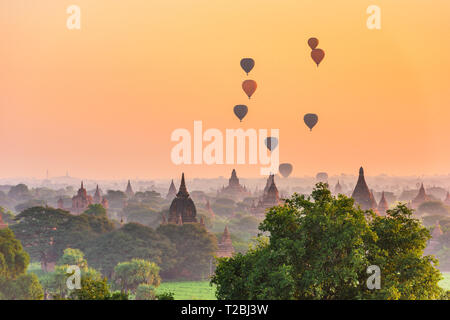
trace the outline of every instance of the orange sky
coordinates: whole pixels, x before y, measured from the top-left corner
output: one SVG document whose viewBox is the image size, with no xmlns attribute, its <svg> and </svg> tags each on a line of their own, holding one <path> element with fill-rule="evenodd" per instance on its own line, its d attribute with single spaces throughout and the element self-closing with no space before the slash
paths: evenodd
<svg viewBox="0 0 450 320">
<path fill-rule="evenodd" d="M 170 178 L 184 171 L 190 176 L 210 177 L 229 174 L 230 166 L 218 165 L 175 166 L 171 163 L 170 152 L 175 143 L 170 141 L 171 132 L 179 127 L 193 130 L 193 120 L 203 120 L 203 128 L 230 128 L 280 129 L 280 161 L 294 164 L 294 176 L 310 175 L 326 170 L 329 174 L 356 173 L 361 164 L 369 175 L 386 173 L 395 175 L 449 173 L 450 142 L 450 2 L 446 0 L 320 0 L 314 1 L 276 0 L 126 0 L 0 0 L 0 177 L 32 176 L 44 178 L 47 167 L 51 176 L 64 175 L 67 169 L 74 176 L 89 178 Z M 238 64 L 242 57 L 253 57 L 257 64 L 248 77 L 258 82 L 258 88 L 250 102 L 241 90 L 241 83 L 247 77 Z M 66 28 L 66 8 L 72 4 L 80 5 L 82 12 L 81 31 L 71 31 Z M 307 38 L 316 36 L 327 55 L 318 69 L 311 60 Z M 366 8 L 374 3 L 382 8 L 382 30 L 368 30 Z M 303 113 L 319 113 L 319 123 L 311 134 L 303 124 Z M 231 110 L 235 104 L 247 104 L 250 112 L 241 124 Z M 260 165 L 238 165 L 239 176 L 258 176 Z"/>
</svg>

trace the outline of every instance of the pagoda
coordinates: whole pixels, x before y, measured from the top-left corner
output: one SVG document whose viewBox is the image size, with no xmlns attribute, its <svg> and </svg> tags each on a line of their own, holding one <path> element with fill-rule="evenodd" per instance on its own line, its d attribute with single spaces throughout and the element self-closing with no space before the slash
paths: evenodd
<svg viewBox="0 0 450 320">
<path fill-rule="evenodd" d="M 196 214 L 197 214 L 195 205 L 193 201 L 190 197 L 186 187 L 184 174 L 183 172 L 179 190 L 176 196 L 172 201 L 169 211 L 168 223 L 176 224 L 180 225 L 186 223 L 197 223 Z"/>
<path fill-rule="evenodd" d="M 384 191 L 383 190 L 382 195 L 380 201 L 377 208 L 379 214 L 384 215 L 386 214 L 386 212 L 389 208 L 389 206 L 387 200 L 386 200 Z"/>
<path fill-rule="evenodd" d="M 355 200 L 355 204 L 357 204 L 364 210 L 376 209 L 377 205 L 372 193 L 369 189 L 364 176 L 364 169 L 361 167 L 359 171 L 359 177 L 356 185 L 351 197 Z"/>
<path fill-rule="evenodd" d="M 226 225 L 221 239 L 218 244 L 218 248 L 216 256 L 219 258 L 226 257 L 230 257 L 232 256 L 234 252 L 234 248 L 232 244 L 231 237 L 227 227 Z"/>
<path fill-rule="evenodd" d="M 126 194 L 128 198 L 132 198 L 134 196 L 134 192 L 131 185 L 130 180 L 128 180 L 127 186 L 125 191 L 125 195 Z"/>
<path fill-rule="evenodd" d="M 167 196 L 166 195 L 166 199 L 171 201 L 176 197 L 177 191 L 173 181 L 173 179 L 172 179 Z"/>
<path fill-rule="evenodd" d="M 81 185 L 81 186 L 77 193 L 72 199 L 72 206 L 70 210 L 72 214 L 80 214 L 84 212 L 89 206 L 89 205 L 93 204 L 93 200 L 92 196 L 88 195 L 86 190 L 83 185 L 83 181 L 82 180 Z"/>
<path fill-rule="evenodd" d="M 218 195 L 221 196 L 229 197 L 235 199 L 242 199 L 251 195 L 251 194 L 247 189 L 246 187 L 241 185 L 235 169 L 233 169 L 230 177 L 228 186 L 222 188 Z"/>
<path fill-rule="evenodd" d="M 411 206 L 413 209 L 417 209 L 422 203 L 430 200 L 429 196 L 426 193 L 423 183 L 422 183 L 418 193 L 416 197 L 412 200 L 411 205 Z"/>
<path fill-rule="evenodd" d="M 270 175 L 267 180 L 266 184 L 266 188 L 264 189 L 264 193 L 261 199 L 259 200 L 257 205 L 253 204 L 250 210 L 251 213 L 258 216 L 263 216 L 267 209 L 277 206 L 281 203 L 278 189 L 277 189 L 274 178 L 274 175 Z"/>
<path fill-rule="evenodd" d="M 341 187 L 340 182 L 338 179 L 336 186 L 335 184 L 334 192 L 336 195 L 341 194 L 342 194 L 343 190 L 342 185 Z"/>
<path fill-rule="evenodd" d="M 95 193 L 93 199 L 93 200 L 95 204 L 101 204 L 102 202 L 103 196 L 102 198 L 101 192 L 99 188 L 98 184 L 97 184 Z"/>
<path fill-rule="evenodd" d="M 209 201 L 208 199 L 205 206 L 206 211 L 207 210 L 213 219 L 215 217 L 215 215 L 214 211 L 213 211 Z"/>
</svg>

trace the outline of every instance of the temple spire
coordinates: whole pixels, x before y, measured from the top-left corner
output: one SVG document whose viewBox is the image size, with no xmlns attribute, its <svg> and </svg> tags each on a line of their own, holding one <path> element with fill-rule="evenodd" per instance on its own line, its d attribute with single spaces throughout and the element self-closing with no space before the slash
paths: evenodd
<svg viewBox="0 0 450 320">
<path fill-rule="evenodd" d="M 173 181 L 173 179 L 172 179 L 167 196 L 166 195 L 166 199 L 171 200 L 175 197 L 176 197 L 177 191 Z"/>
<path fill-rule="evenodd" d="M 372 193 L 369 189 L 369 188 L 365 180 L 363 167 L 360 167 L 358 180 L 354 190 L 352 194 L 352 198 L 354 199 L 356 203 L 360 205 L 363 210 L 376 209 L 377 205 Z"/>
<path fill-rule="evenodd" d="M 128 198 L 130 198 L 134 197 L 134 192 L 132 187 L 131 184 L 130 180 L 128 180 L 127 185 L 125 192 L 125 194 L 126 194 Z"/>
<path fill-rule="evenodd" d="M 389 208 L 389 206 L 385 197 L 385 193 L 383 190 L 382 195 L 380 201 L 377 208 L 379 213 L 384 215 Z"/>
<path fill-rule="evenodd" d="M 188 197 L 189 195 L 189 194 L 186 187 L 184 173 L 182 173 L 182 177 L 178 193 L 177 192 L 177 197 Z"/>
</svg>

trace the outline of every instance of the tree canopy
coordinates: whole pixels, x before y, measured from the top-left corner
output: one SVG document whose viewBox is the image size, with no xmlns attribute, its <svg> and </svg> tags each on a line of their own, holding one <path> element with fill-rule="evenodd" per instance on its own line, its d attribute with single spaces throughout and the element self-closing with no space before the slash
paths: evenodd
<svg viewBox="0 0 450 320">
<path fill-rule="evenodd" d="M 168 269 L 176 260 L 176 248 L 167 237 L 148 227 L 135 223 L 129 223 L 118 229 L 103 235 L 97 238 L 87 245 L 85 250 L 87 259 L 90 265 L 101 271 L 106 276 L 111 277 L 115 267 L 118 263 L 130 260 L 134 258 L 149 260 L 154 262 L 163 269 Z"/>
<path fill-rule="evenodd" d="M 63 253 L 63 250 L 67 248 L 82 248 L 84 243 L 106 232 L 113 230 L 114 226 L 106 217 L 100 217 L 84 214 L 75 216 L 66 211 L 49 207 L 33 207 L 26 210 L 16 216 L 17 224 L 11 227 L 30 255 L 31 259 L 35 261 L 40 261 L 44 266 L 50 262 L 56 262 Z"/>
<path fill-rule="evenodd" d="M 180 277 L 198 279 L 208 276 L 210 263 L 217 249 L 217 240 L 215 236 L 207 231 L 204 226 L 197 224 L 184 224 L 182 225 L 169 224 L 158 227 L 158 232 L 169 238 L 176 245 L 176 262 L 168 268 L 164 268 L 161 273 L 164 277 L 173 278 Z"/>
<path fill-rule="evenodd" d="M 412 217 L 412 211 L 402 204 L 388 211 L 385 217 L 376 216 L 372 211 L 364 211 L 354 205 L 354 200 L 343 195 L 333 197 L 326 184 L 318 183 L 310 196 L 299 195 L 295 194 L 282 205 L 269 210 L 259 229 L 270 237 L 265 243 L 261 235 L 257 246 L 244 255 L 239 253 L 231 258 L 220 258 L 212 283 L 217 285 L 217 298 L 222 299 L 433 299 L 440 298 L 443 292 L 438 286 L 441 275 L 435 267 L 437 261 L 429 256 L 423 256 L 423 251 L 429 238 L 429 232 L 420 222 Z M 367 269 L 374 264 L 381 269 L 381 290 L 370 290 L 366 283 L 368 278 Z"/>
<path fill-rule="evenodd" d="M 15 238 L 14 233 L 8 228 L 0 230 L 0 298 L 10 300 L 41 299 L 43 298 L 43 291 L 36 275 L 34 274 L 26 274 L 29 261 L 29 256 L 23 249 L 21 243 Z"/>
<path fill-rule="evenodd" d="M 154 287 L 158 287 L 161 281 L 159 274 L 160 269 L 155 263 L 141 259 L 131 259 L 133 260 L 120 263 L 114 268 L 114 278 L 120 289 L 124 293 L 133 292 L 131 293 L 136 293 L 137 288 L 141 285 L 146 285 Z M 141 288 L 141 294 L 144 294 L 144 288 Z"/>
</svg>

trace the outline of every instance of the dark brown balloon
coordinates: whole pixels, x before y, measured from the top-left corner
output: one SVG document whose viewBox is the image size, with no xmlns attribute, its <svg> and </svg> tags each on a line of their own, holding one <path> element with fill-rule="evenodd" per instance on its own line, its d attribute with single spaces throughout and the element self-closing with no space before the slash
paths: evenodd
<svg viewBox="0 0 450 320">
<path fill-rule="evenodd" d="M 316 38 L 311 38 L 308 40 L 308 44 L 312 50 L 316 49 L 319 43 L 319 40 Z"/>
<path fill-rule="evenodd" d="M 292 173 L 293 167 L 290 163 L 283 163 L 279 165 L 279 171 L 284 178 L 286 178 Z"/>
<path fill-rule="evenodd" d="M 242 88 L 249 98 L 250 100 L 250 98 L 256 90 L 257 87 L 257 83 L 253 80 L 245 80 L 242 84 Z"/>
<path fill-rule="evenodd" d="M 317 65 L 318 67 L 320 63 L 321 63 L 325 56 L 325 52 L 321 49 L 314 49 L 313 51 L 312 49 L 311 56 L 312 58 Z"/>
</svg>

